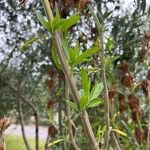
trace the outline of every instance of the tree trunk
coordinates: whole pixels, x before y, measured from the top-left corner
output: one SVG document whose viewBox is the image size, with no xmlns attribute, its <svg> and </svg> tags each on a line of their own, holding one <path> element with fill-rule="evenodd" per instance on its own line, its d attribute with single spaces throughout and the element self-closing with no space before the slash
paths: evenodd
<svg viewBox="0 0 150 150">
<path fill-rule="evenodd" d="M 39 119 L 38 112 L 35 112 L 35 136 L 36 146 L 36 150 L 39 150 Z"/>
</svg>

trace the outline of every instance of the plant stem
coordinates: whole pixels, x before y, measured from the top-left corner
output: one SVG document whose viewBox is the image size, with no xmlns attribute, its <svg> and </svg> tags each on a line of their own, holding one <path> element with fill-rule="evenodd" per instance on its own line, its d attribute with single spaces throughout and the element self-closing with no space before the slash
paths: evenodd
<svg viewBox="0 0 150 150">
<path fill-rule="evenodd" d="M 148 131 L 147 136 L 147 150 L 149 150 L 150 148 L 150 86 L 148 86 L 148 113 L 149 111 L 148 120 L 148 130 L 147 133 Z"/>
<path fill-rule="evenodd" d="M 68 120 L 68 124 L 69 136 L 71 141 L 71 145 L 72 145 L 74 150 L 80 150 L 80 149 L 77 145 L 75 141 L 74 136 L 72 130 L 72 124 L 71 115 L 71 111 L 69 105 L 66 104 L 66 112 Z M 65 97 L 68 101 L 69 97 L 69 86 L 67 82 L 65 82 Z"/>
<path fill-rule="evenodd" d="M 64 49 L 63 49 L 61 40 L 60 35 L 58 31 L 55 31 L 53 37 L 54 35 L 54 40 L 58 55 L 60 62 L 62 66 L 62 69 L 66 77 L 66 79 L 69 85 L 70 91 L 70 92 L 72 95 L 74 102 L 79 106 L 80 97 L 78 91 L 75 80 L 72 73 L 69 68 L 70 68 L 66 60 L 67 60 L 66 56 L 65 55 Z M 86 133 L 88 139 L 91 146 L 92 150 L 99 150 L 99 147 L 93 132 L 91 125 L 89 121 L 89 119 L 88 115 L 86 111 L 83 111 L 80 116 L 82 122 L 83 128 Z M 42 1 L 45 8 L 46 13 L 49 21 L 53 21 L 53 14 L 51 9 L 50 4 L 48 0 L 44 0 Z"/>
<path fill-rule="evenodd" d="M 104 87 L 104 91 L 105 107 L 105 115 L 107 128 L 104 138 L 104 142 L 103 149 L 105 150 L 109 149 L 108 148 L 110 133 L 110 118 L 109 111 L 110 113 L 109 106 L 109 98 L 108 94 L 107 81 L 106 77 L 105 66 L 104 62 L 105 56 L 104 41 L 103 36 L 102 25 L 101 25 L 97 16 L 94 12 L 94 11 L 91 5 L 89 4 L 88 3 L 88 7 L 92 15 L 98 29 L 99 34 L 100 38 L 100 42 L 101 46 L 100 44 L 101 53 L 99 53 L 100 55 L 101 60 L 102 74 L 102 78 Z"/>
</svg>

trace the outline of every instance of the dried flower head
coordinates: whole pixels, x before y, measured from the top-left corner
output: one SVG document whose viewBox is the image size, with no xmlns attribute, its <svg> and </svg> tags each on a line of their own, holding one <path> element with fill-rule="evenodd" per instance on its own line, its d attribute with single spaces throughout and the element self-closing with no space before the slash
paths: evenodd
<svg viewBox="0 0 150 150">
<path fill-rule="evenodd" d="M 116 88 L 115 87 L 111 87 L 113 88 L 109 89 L 108 93 L 109 99 L 115 98 L 114 97 L 116 93 Z"/>
<path fill-rule="evenodd" d="M 135 79 L 131 76 L 133 75 L 127 74 L 126 74 L 121 77 L 121 81 L 122 85 L 123 85 L 129 88 L 133 87 L 134 83 L 133 79 Z"/>
<path fill-rule="evenodd" d="M 54 77 L 52 76 L 56 75 L 56 70 L 52 68 L 48 70 L 48 73 L 50 77 Z"/>
<path fill-rule="evenodd" d="M 147 50 L 148 50 L 149 46 L 150 37 L 150 33 L 145 33 L 143 37 L 142 36 L 141 44 L 141 48 Z"/>
<path fill-rule="evenodd" d="M 138 143 L 141 144 L 144 140 L 144 133 L 143 129 L 137 128 L 135 130 L 135 136 Z"/>
<path fill-rule="evenodd" d="M 125 60 L 124 60 L 120 63 L 119 68 L 123 73 L 127 73 L 129 68 L 129 65 L 127 61 Z"/>
<path fill-rule="evenodd" d="M 52 88 L 54 84 L 53 80 L 47 80 L 47 84 L 50 91 L 51 89 Z"/>
<path fill-rule="evenodd" d="M 141 84 L 141 88 L 142 88 L 144 94 L 147 95 L 148 95 L 148 86 L 149 84 L 147 79 L 143 79 L 145 80 L 142 80 Z"/>
<path fill-rule="evenodd" d="M 130 108 L 132 112 L 135 112 L 139 110 L 139 99 L 136 95 L 132 94 L 128 95 L 128 103 Z"/>
<path fill-rule="evenodd" d="M 57 133 L 57 130 L 54 125 L 49 125 L 48 131 L 48 135 L 53 138 L 54 138 Z"/>
<path fill-rule="evenodd" d="M 143 49 L 139 52 L 139 56 L 140 62 L 142 62 L 143 63 L 146 58 L 146 53 L 148 52 L 144 49 Z"/>
<path fill-rule="evenodd" d="M 123 113 L 124 110 L 125 112 L 126 106 L 125 96 L 123 94 L 119 94 L 118 96 L 119 104 L 119 109 L 120 113 Z"/>
<path fill-rule="evenodd" d="M 141 119 L 142 114 L 143 113 L 139 110 L 132 112 L 132 118 L 134 122 L 138 122 L 138 119 Z"/>
<path fill-rule="evenodd" d="M 54 105 L 56 102 L 56 101 L 50 99 L 49 101 L 48 99 L 47 108 L 47 109 L 51 109 Z"/>
</svg>

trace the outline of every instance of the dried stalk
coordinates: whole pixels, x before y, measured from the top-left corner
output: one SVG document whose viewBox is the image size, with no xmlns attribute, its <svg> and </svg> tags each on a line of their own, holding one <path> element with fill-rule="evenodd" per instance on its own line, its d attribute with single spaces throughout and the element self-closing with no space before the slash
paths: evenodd
<svg viewBox="0 0 150 150">
<path fill-rule="evenodd" d="M 109 112 L 110 114 L 109 101 L 108 90 L 107 86 L 107 82 L 105 68 L 104 60 L 105 58 L 105 53 L 104 44 L 103 35 L 102 26 L 99 21 L 98 17 L 96 16 L 92 7 L 89 3 L 88 6 L 88 7 L 92 15 L 98 29 L 99 34 L 100 38 L 100 45 L 101 43 L 100 47 L 101 51 L 99 54 L 100 59 L 101 58 L 102 75 L 102 79 L 104 88 L 104 92 L 105 106 L 105 110 L 106 126 L 107 127 L 106 132 L 104 138 L 104 142 L 103 147 L 102 149 L 106 150 L 108 149 L 110 134 L 110 117 Z"/>
<path fill-rule="evenodd" d="M 66 77 L 66 79 L 68 83 L 70 88 L 70 92 L 72 95 L 74 101 L 79 107 L 79 103 L 80 99 L 78 91 L 75 80 L 72 73 L 69 68 L 70 68 L 66 60 L 67 60 L 65 54 L 64 49 L 63 49 L 61 40 L 60 35 L 58 31 L 55 31 L 53 36 L 54 38 L 55 45 L 56 47 L 60 62 L 62 66 L 62 69 Z M 95 150 L 99 150 L 99 147 L 93 132 L 91 125 L 89 121 L 89 119 L 88 115 L 86 111 L 83 111 L 80 116 L 82 122 L 83 128 L 85 131 L 90 144 L 92 149 Z M 45 11 L 48 17 L 49 22 L 50 21 L 53 21 L 53 14 L 51 9 L 50 4 L 48 0 L 44 0 L 42 1 L 45 8 Z"/>
</svg>

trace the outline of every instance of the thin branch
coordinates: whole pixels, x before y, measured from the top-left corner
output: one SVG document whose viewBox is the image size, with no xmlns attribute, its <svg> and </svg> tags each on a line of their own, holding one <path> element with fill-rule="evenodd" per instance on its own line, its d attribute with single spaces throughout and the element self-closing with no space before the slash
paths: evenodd
<svg viewBox="0 0 150 150">
<path fill-rule="evenodd" d="M 68 120 L 68 122 L 69 136 L 71 141 L 72 147 L 73 145 L 74 150 L 80 150 L 80 149 L 77 145 L 74 138 L 72 127 L 71 112 L 69 105 L 66 104 L 66 112 Z M 65 86 L 65 97 L 68 101 L 69 97 L 69 86 L 67 82 L 64 83 L 66 83 Z"/>
<path fill-rule="evenodd" d="M 105 68 L 104 60 L 105 58 L 105 52 L 104 45 L 103 32 L 102 25 L 100 23 L 98 18 L 94 12 L 94 11 L 91 5 L 89 4 L 88 3 L 88 7 L 92 15 L 98 29 L 99 34 L 100 38 L 100 45 L 101 43 L 100 47 L 101 51 L 99 54 L 101 59 L 102 75 L 102 79 L 104 88 L 104 92 L 105 106 L 105 113 L 106 123 L 107 129 L 105 133 L 104 140 L 103 149 L 106 150 L 108 149 L 110 134 L 110 116 L 109 111 L 110 113 L 109 102 L 109 98 L 108 93 L 107 82 Z"/>
<path fill-rule="evenodd" d="M 29 143 L 25 134 L 24 123 L 23 117 L 22 106 L 21 100 L 22 99 L 18 98 L 18 109 L 20 124 L 21 124 L 22 136 L 27 150 L 31 150 L 31 147 Z"/>
<path fill-rule="evenodd" d="M 69 68 L 70 68 L 67 62 L 67 58 L 66 58 L 64 50 L 62 46 L 62 43 L 59 32 L 57 31 L 55 31 L 53 37 L 54 35 L 54 40 L 55 44 L 61 65 L 62 65 L 62 69 L 65 75 L 70 88 L 70 89 L 74 102 L 79 106 L 80 97 L 78 91 L 75 80 L 72 73 Z M 99 146 L 94 135 L 89 119 L 88 115 L 86 111 L 83 111 L 80 116 L 82 122 L 83 128 L 86 133 L 88 139 L 92 149 L 95 150 L 99 150 Z M 49 21 L 53 21 L 54 18 L 53 15 L 50 5 L 49 1 L 48 0 L 44 0 L 42 1 L 45 8 L 46 13 Z"/>
</svg>

